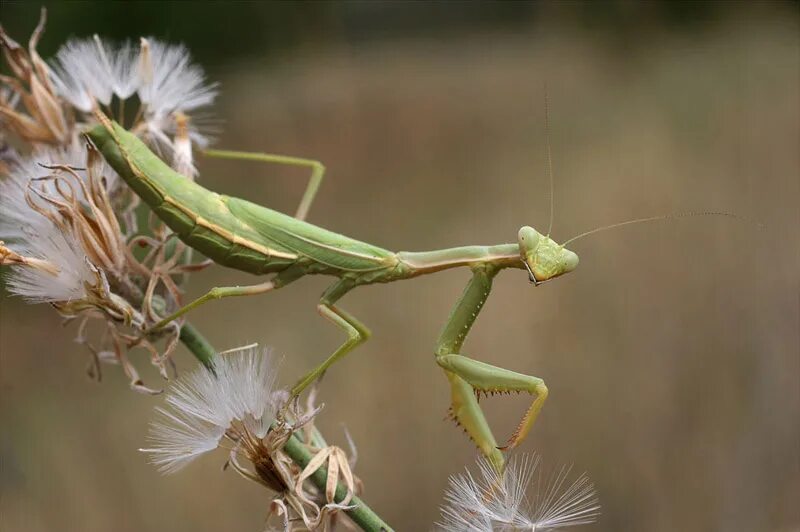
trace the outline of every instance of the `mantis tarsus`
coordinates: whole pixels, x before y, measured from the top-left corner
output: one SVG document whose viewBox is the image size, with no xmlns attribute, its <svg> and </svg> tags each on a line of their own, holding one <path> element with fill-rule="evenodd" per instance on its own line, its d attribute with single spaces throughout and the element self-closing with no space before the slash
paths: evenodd
<svg viewBox="0 0 800 532">
<path fill-rule="evenodd" d="M 578 255 L 527 225 L 519 230 L 516 243 L 487 246 L 468 246 L 423 252 L 393 252 L 327 230 L 303 221 L 325 171 L 319 162 L 280 156 L 234 152 L 209 152 L 213 155 L 307 166 L 314 170 L 295 218 L 244 200 L 213 193 L 169 168 L 133 134 L 101 115 L 101 124 L 86 133 L 112 167 L 150 207 L 185 243 L 222 265 L 255 274 L 274 274 L 267 282 L 250 286 L 218 287 L 174 312 L 153 327 L 155 331 L 211 299 L 265 293 L 285 286 L 308 274 L 328 275 L 338 278 L 323 294 L 317 307 L 320 314 L 346 332 L 348 339 L 321 364 L 300 379 L 290 392 L 296 397 L 337 361 L 371 336 L 368 328 L 336 304 L 346 293 L 360 285 L 398 281 L 459 267 L 469 268 L 473 275 L 454 307 L 438 339 L 434 358 L 451 383 L 452 417 L 462 426 L 478 447 L 499 469 L 504 465 L 503 450 L 514 448 L 524 439 L 532 427 L 549 393 L 542 379 L 493 366 L 461 355 L 462 344 L 490 293 L 494 277 L 502 270 L 513 267 L 527 272 L 530 281 L 536 285 L 574 270 L 578 264 Z M 478 403 L 480 392 L 526 392 L 536 397 L 504 447 L 499 447 Z"/>
</svg>

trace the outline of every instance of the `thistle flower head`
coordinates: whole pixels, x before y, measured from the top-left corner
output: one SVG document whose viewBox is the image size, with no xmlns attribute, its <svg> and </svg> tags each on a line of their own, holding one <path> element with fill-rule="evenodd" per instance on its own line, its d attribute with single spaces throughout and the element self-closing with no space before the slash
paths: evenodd
<svg viewBox="0 0 800 532">
<path fill-rule="evenodd" d="M 145 120 L 148 135 L 157 142 L 172 146 L 166 133 L 175 133 L 180 126 L 176 121 L 177 116 L 186 116 L 213 103 L 217 93 L 216 84 L 208 84 L 203 71 L 200 67 L 191 63 L 188 50 L 182 45 L 169 45 L 153 38 L 141 38 L 139 66 L 140 78 L 139 97 L 145 107 Z M 201 146 L 207 145 L 209 139 L 196 130 L 190 128 L 189 135 L 192 141 Z"/>
<path fill-rule="evenodd" d="M 59 224 L 43 210 L 33 207 L 41 197 L 66 199 L 61 193 L 72 194 L 75 202 L 83 207 L 89 200 L 90 178 L 86 171 L 75 171 L 83 184 L 59 185 L 57 181 L 45 178 L 53 172 L 48 167 L 59 163 L 77 168 L 86 166 L 87 160 L 85 147 L 76 142 L 62 148 L 41 147 L 37 149 L 28 157 L 21 158 L 12 164 L 8 178 L 0 182 L 0 195 L 3 199 L 3 208 L 0 212 L 0 240 L 4 240 L 6 249 L 33 261 L 27 263 L 17 260 L 16 264 L 35 267 L 16 267 L 9 277 L 9 291 L 34 302 L 66 303 L 88 298 L 87 290 L 91 287 L 99 287 L 103 284 L 102 271 L 86 257 L 73 224 Z M 118 182 L 116 174 L 104 164 L 100 171 L 109 177 L 104 182 L 106 195 L 111 193 Z"/>
<path fill-rule="evenodd" d="M 116 45 L 97 36 L 71 39 L 62 46 L 48 65 L 37 54 L 35 48 L 39 37 L 44 30 L 45 11 L 26 51 L 0 29 L 0 44 L 14 77 L 0 77 L 3 91 L 0 95 L 0 119 L 21 138 L 32 143 L 63 144 L 77 138 L 85 127 L 95 123 L 91 112 L 100 105 L 124 124 L 126 115 L 125 102 L 137 96 L 134 122 L 126 125 L 169 161 L 176 158 L 184 161 L 186 146 L 179 147 L 184 153 L 174 155 L 178 135 L 183 126 L 185 139 L 204 148 L 211 140 L 192 115 L 211 105 L 217 94 L 216 84 L 208 83 L 201 67 L 192 63 L 189 52 L 183 45 L 169 44 L 153 38 L 142 39 L 135 45 L 129 42 Z M 177 122 L 178 116 L 192 117 L 182 125 Z"/>
<path fill-rule="evenodd" d="M 229 453 L 227 465 L 244 477 L 270 489 L 276 493 L 270 513 L 288 519 L 291 512 L 304 522 L 308 530 L 327 529 L 335 519 L 338 511 L 350 509 L 349 502 L 361 483 L 352 473 L 352 463 L 340 448 L 327 445 L 313 426 L 312 421 L 321 408 L 313 405 L 313 393 L 305 410 L 296 403 L 286 403 L 288 393 L 283 390 L 274 390 L 274 373 L 268 351 L 249 346 L 218 355 L 211 370 L 202 367 L 174 384 L 166 398 L 168 408 L 157 408 L 157 420 L 152 423 L 149 436 L 151 446 L 140 450 L 149 455 L 149 460 L 165 473 L 173 473 L 180 470 L 200 456 L 224 447 Z M 299 438 L 314 455 L 303 470 L 295 465 L 283 449 L 289 438 L 302 427 L 304 436 Z M 306 482 L 318 469 L 327 464 L 328 476 L 325 491 Z M 348 489 L 343 501 L 335 502 L 335 488 L 340 478 Z"/>
<path fill-rule="evenodd" d="M 445 503 L 441 509 L 441 522 L 437 524 L 442 531 L 481 532 L 521 530 L 536 531 L 553 530 L 595 522 L 600 508 L 592 483 L 584 474 L 567 486 L 568 468 L 562 468 L 542 483 L 542 475 L 537 473 L 540 463 L 539 456 L 521 455 L 510 460 L 502 472 L 498 472 L 491 463 L 483 459 L 478 462 L 479 477 L 468 471 L 462 474 L 451 477 L 449 486 L 445 493 Z"/>
<path fill-rule="evenodd" d="M 101 357 L 120 363 L 129 377 L 133 388 L 142 391 L 153 391 L 144 387 L 124 351 L 137 345 L 150 351 L 153 362 L 165 377 L 167 357 L 174 348 L 178 333 L 176 326 L 154 339 L 168 338 L 163 354 L 159 354 L 142 332 L 161 318 L 154 305 L 163 312 L 174 306 L 179 296 L 170 276 L 182 268 L 162 252 L 167 235 L 148 239 L 160 251 L 156 253 L 152 269 L 135 258 L 128 245 L 136 228 L 131 219 L 136 202 L 131 200 L 117 175 L 105 162 L 94 148 L 77 141 L 62 147 L 38 146 L 29 155 L 13 161 L 7 179 L 0 181 L 0 265 L 9 265 L 8 286 L 10 292 L 35 303 L 44 302 L 52 304 L 63 317 L 82 319 L 76 341 L 86 345 L 93 356 L 90 374 L 99 377 L 100 353 L 114 353 L 113 357 Z M 96 347 L 87 340 L 85 325 L 91 319 L 104 321 L 103 345 Z M 127 328 L 133 328 L 138 334 L 127 334 Z M 181 254 L 182 249 L 179 245 L 175 252 Z"/>
<path fill-rule="evenodd" d="M 171 473 L 178 471 L 199 456 L 217 448 L 226 440 L 228 444 L 240 449 L 252 461 L 256 460 L 262 445 L 261 440 L 267 435 L 270 425 L 275 419 L 277 407 L 273 391 L 275 376 L 268 351 L 249 347 L 232 353 L 220 355 L 214 361 L 213 372 L 201 367 L 173 385 L 167 396 L 166 402 L 169 408 L 158 408 L 159 419 L 152 424 L 150 434 L 151 447 L 142 450 L 162 472 Z"/>
<path fill-rule="evenodd" d="M 53 173 L 51 167 L 62 166 L 74 168 L 86 186 L 90 184 L 89 174 L 87 170 L 87 145 L 80 139 L 75 139 L 67 144 L 56 146 L 36 145 L 27 156 L 20 156 L 10 161 L 8 175 L 0 183 L 3 200 L 3 209 L 0 213 L 0 223 L 11 224 L 16 228 L 25 223 L 35 223 L 36 217 L 31 218 L 31 208 L 26 199 L 26 191 L 33 180 L 37 180 Z M 104 188 L 107 195 L 114 196 L 120 183 L 120 179 L 116 172 L 101 158 L 92 162 L 97 165 L 91 170 L 101 182 L 97 183 Z M 56 193 L 56 188 L 53 183 L 42 180 L 36 185 L 45 189 L 49 194 Z M 75 191 L 78 200 L 85 202 L 87 198 L 82 187 L 77 187 Z M 5 232 L 11 228 L 7 225 L 3 225 Z"/>
<path fill-rule="evenodd" d="M 141 104 L 140 121 L 131 127 L 157 148 L 173 149 L 172 137 L 180 126 L 176 122 L 177 114 L 185 115 L 212 104 L 217 94 L 216 84 L 208 84 L 202 68 L 192 63 L 188 50 L 182 45 L 171 45 L 152 38 L 142 38 L 136 48 L 128 42 L 116 47 L 96 35 L 90 39 L 71 39 L 59 50 L 52 64 L 51 76 L 58 93 L 75 108 L 84 113 L 90 113 L 96 105 L 110 106 L 113 95 L 123 102 L 136 93 Z M 197 145 L 206 146 L 208 138 L 195 129 L 190 129 L 190 137 Z"/>
<path fill-rule="evenodd" d="M 114 45 L 96 36 L 88 39 L 71 39 L 60 49 L 49 66 L 35 50 L 46 23 L 45 10 L 25 49 L 0 28 L 0 48 L 12 75 L 0 77 L 0 173 L 7 175 L 0 183 L 0 265 L 10 266 L 8 290 L 32 302 L 50 302 L 66 319 L 80 318 L 76 341 L 87 346 L 93 357 L 90 374 L 100 377 L 100 360 L 119 362 L 136 390 L 147 391 L 126 354 L 135 347 L 146 349 L 163 376 L 167 377 L 168 358 L 177 343 L 180 328 L 178 322 L 152 333 L 149 329 L 181 304 L 180 283 L 187 281 L 187 273 L 204 268 L 209 263 L 191 264 L 191 254 L 158 219 L 151 219 L 145 231 L 139 232 L 136 208 L 140 201 L 91 145 L 87 145 L 81 133 L 97 120 L 94 111 L 101 107 L 124 123 L 126 117 L 136 116 L 127 126 L 159 152 L 176 170 L 192 179 L 195 175 L 192 148 L 208 142 L 188 114 L 212 103 L 216 93 L 199 67 L 192 64 L 185 48 L 152 40 Z M 87 323 L 102 321 L 101 343 L 92 343 Z M 19 155 L 5 139 L 15 135 L 24 155 Z M 157 349 L 153 343 L 166 339 L 163 348 Z M 130 99 L 140 108 L 124 105 Z"/>
</svg>

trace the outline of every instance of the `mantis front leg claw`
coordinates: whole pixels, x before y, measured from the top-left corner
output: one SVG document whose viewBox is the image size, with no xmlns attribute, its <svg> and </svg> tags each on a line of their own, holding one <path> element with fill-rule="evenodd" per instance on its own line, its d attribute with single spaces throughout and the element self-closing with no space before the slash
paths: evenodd
<svg viewBox="0 0 800 532">
<path fill-rule="evenodd" d="M 532 427 L 548 395 L 548 390 L 542 379 L 508 370 L 468 358 L 460 354 L 460 350 L 469 331 L 489 294 L 496 271 L 490 268 L 476 268 L 471 279 L 453 310 L 439 338 L 436 353 L 437 364 L 444 369 L 451 386 L 452 416 L 499 471 L 504 467 L 503 451 L 513 449 L 525 438 Z M 498 446 L 478 402 L 479 392 L 489 393 L 502 392 L 527 392 L 537 397 L 504 447 Z"/>
</svg>

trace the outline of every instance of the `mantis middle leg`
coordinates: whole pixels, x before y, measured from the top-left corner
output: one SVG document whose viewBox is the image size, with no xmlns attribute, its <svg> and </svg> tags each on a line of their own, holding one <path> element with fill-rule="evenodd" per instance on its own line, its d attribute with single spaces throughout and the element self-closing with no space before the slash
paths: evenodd
<svg viewBox="0 0 800 532">
<path fill-rule="evenodd" d="M 229 297 L 255 295 L 261 294 L 278 289 L 290 283 L 303 276 L 305 273 L 302 269 L 293 266 L 282 271 L 274 276 L 268 281 L 254 285 L 221 287 L 215 287 L 211 289 L 205 294 L 185 305 L 157 323 L 146 332 L 156 331 L 164 327 L 172 321 L 184 315 L 194 309 L 210 301 Z"/>
<path fill-rule="evenodd" d="M 310 167 L 312 173 L 299 205 L 294 217 L 304 221 L 306 217 L 324 176 L 325 168 L 321 162 L 314 160 L 290 156 L 262 153 L 222 150 L 203 150 L 204 155 L 212 157 L 229 159 L 248 160 L 259 162 L 266 162 L 293 166 Z"/>
<path fill-rule="evenodd" d="M 343 309 L 337 307 L 333 304 L 355 286 L 352 281 L 344 279 L 337 282 L 325 291 L 318 305 L 318 312 L 324 317 L 345 331 L 348 336 L 347 340 L 321 364 L 299 380 L 291 390 L 291 397 L 297 397 L 310 385 L 319 378 L 323 376 L 328 367 L 343 357 L 356 347 L 367 340 L 371 335 L 370 330 L 358 320 Z"/>
<path fill-rule="evenodd" d="M 480 265 L 473 268 L 473 276 L 453 310 L 438 340 L 436 351 L 436 362 L 444 369 L 451 386 L 452 407 L 451 413 L 456 422 L 461 425 L 483 453 L 499 471 L 503 468 L 504 460 L 502 450 L 514 448 L 525 438 L 533 425 L 549 393 L 542 379 L 508 370 L 468 358 L 459 353 L 468 333 L 490 292 L 493 278 L 498 270 L 490 265 Z M 478 392 L 512 392 L 527 392 L 536 397 L 506 445 L 502 448 L 498 446 L 478 402 Z"/>
</svg>

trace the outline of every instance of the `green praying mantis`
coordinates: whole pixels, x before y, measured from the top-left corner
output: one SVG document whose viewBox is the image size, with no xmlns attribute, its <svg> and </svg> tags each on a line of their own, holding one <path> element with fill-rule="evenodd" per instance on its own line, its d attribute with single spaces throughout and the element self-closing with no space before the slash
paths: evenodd
<svg viewBox="0 0 800 532">
<path fill-rule="evenodd" d="M 529 226 L 521 227 L 515 243 L 486 246 L 475 245 L 421 252 L 394 252 L 344 236 L 304 221 L 325 172 L 321 163 L 311 160 L 268 154 L 207 150 L 208 155 L 305 166 L 313 170 L 295 217 L 241 199 L 214 193 L 171 169 L 137 137 L 98 112 L 99 124 L 86 133 L 105 159 L 167 226 L 186 244 L 221 265 L 258 275 L 273 274 L 266 282 L 249 286 L 217 287 L 158 322 L 150 331 L 159 329 L 206 302 L 220 298 L 260 294 L 280 289 L 307 275 L 325 275 L 337 278 L 318 301 L 317 312 L 347 333 L 347 339 L 324 362 L 301 378 L 290 391 L 295 398 L 336 362 L 370 337 L 370 329 L 336 303 L 357 286 L 400 281 L 455 268 L 469 268 L 472 276 L 452 310 L 435 346 L 435 362 L 443 369 L 451 388 L 451 415 L 495 467 L 503 468 L 504 452 L 520 445 L 532 428 L 549 394 L 544 380 L 475 360 L 461 354 L 462 345 L 490 293 L 494 277 L 502 270 L 512 268 L 525 271 L 535 286 L 575 270 L 579 261 L 577 254 Z M 505 445 L 499 446 L 478 403 L 480 393 L 526 392 L 535 398 Z M 631 220 L 585 233 L 571 240 L 596 231 L 620 225 L 677 216 Z"/>
</svg>

